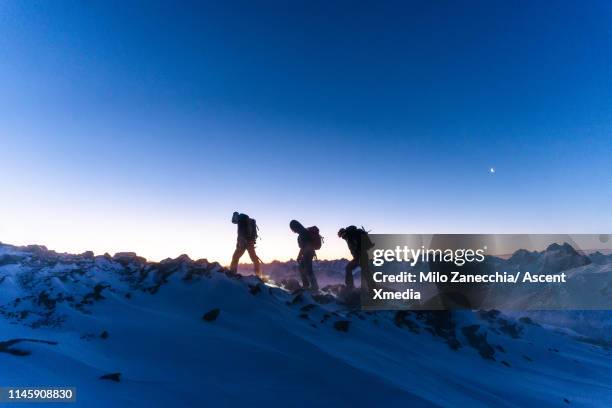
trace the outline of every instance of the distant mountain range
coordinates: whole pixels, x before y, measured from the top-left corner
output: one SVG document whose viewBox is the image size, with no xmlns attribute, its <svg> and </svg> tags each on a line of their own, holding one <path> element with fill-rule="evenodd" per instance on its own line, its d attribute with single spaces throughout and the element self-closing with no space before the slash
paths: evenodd
<svg viewBox="0 0 612 408">
<path fill-rule="evenodd" d="M 512 271 L 529 271 L 533 273 L 544 274 L 552 274 L 587 265 L 592 263 L 591 257 L 578 253 L 570 244 L 566 243 L 561 245 L 554 243 L 547 247 L 544 251 L 529 251 L 524 249 L 520 249 L 513 253 L 509 259 L 495 258 L 496 267 L 501 270 Z"/>
</svg>

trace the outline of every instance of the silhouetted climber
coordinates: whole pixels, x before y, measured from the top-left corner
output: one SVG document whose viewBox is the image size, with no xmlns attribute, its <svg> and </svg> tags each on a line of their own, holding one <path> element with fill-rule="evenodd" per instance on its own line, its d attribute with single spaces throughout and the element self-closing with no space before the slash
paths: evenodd
<svg viewBox="0 0 612 408">
<path fill-rule="evenodd" d="M 235 273 L 237 272 L 237 268 L 240 257 L 247 251 L 252 262 L 257 276 L 261 277 L 260 260 L 255 251 L 255 245 L 258 235 L 257 233 L 258 229 L 255 219 L 250 218 L 248 215 L 234 212 L 232 218 L 232 223 L 237 224 L 237 242 L 235 251 L 233 255 L 230 267 L 231 271 Z"/>
<path fill-rule="evenodd" d="M 341 228 L 338 232 L 338 236 L 346 241 L 352 256 L 352 258 L 346 266 L 345 271 L 345 281 L 346 287 L 350 289 L 354 287 L 353 272 L 356 268 L 362 265 L 362 257 L 365 255 L 367 260 L 367 255 L 361 252 L 362 246 L 362 242 L 365 243 L 365 249 L 368 250 L 374 246 L 364 228 L 358 228 L 352 225 L 345 228 Z"/>
<path fill-rule="evenodd" d="M 300 249 L 297 259 L 299 265 L 299 269 L 304 289 L 318 290 L 318 284 L 313 271 L 313 259 L 316 255 L 315 251 L 321 248 L 323 239 L 319 233 L 319 229 L 315 226 L 305 228 L 302 224 L 295 220 L 290 221 L 290 228 L 293 232 L 298 234 L 298 245 Z"/>
</svg>

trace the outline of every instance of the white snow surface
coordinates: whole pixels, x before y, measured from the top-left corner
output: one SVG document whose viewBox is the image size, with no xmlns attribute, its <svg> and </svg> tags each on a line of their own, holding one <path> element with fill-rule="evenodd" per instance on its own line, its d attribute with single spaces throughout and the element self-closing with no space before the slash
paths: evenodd
<svg viewBox="0 0 612 408">
<path fill-rule="evenodd" d="M 339 303 L 333 296 L 290 291 L 267 285 L 252 276 L 233 275 L 215 263 L 204 260 L 194 261 L 185 256 L 152 264 L 132 255 L 104 256 L 57 254 L 40 247 L 14 247 L 2 244 L 0 254 L 0 386 L 36 386 L 77 387 L 77 402 L 71 405 L 50 403 L 42 406 L 122 407 L 263 406 L 301 407 L 324 406 L 342 407 L 375 406 L 398 403 L 403 406 L 484 407 L 612 407 L 612 354 L 608 345 L 586 340 L 575 332 L 497 313 L 453 312 L 451 335 L 440 334 L 428 313 L 363 312 Z M 54 344 L 24 341 L 8 346 L 4 342 L 14 339 L 46 340 Z M 119 382 L 99 379 L 109 373 L 121 373 Z M 202 315 L 219 308 L 217 319 L 205 321 Z M 458 347 L 450 346 L 454 338 Z"/>
</svg>

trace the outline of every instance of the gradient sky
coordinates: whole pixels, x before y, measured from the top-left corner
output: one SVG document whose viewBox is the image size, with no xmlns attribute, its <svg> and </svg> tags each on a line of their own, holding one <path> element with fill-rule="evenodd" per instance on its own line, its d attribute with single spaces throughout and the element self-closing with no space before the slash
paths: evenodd
<svg viewBox="0 0 612 408">
<path fill-rule="evenodd" d="M 89 1 L 4 1 L 0 3 L 0 126 L 2 191 L 0 203 L 0 241 L 16 244 L 40 243 L 59 251 L 108 253 L 130 250 L 156 260 L 185 253 L 228 263 L 235 244 L 235 226 L 229 222 L 234 209 L 255 216 L 261 229 L 260 255 L 264 261 L 294 257 L 298 247 L 287 225 L 291 217 L 320 228 L 326 239 L 320 258 L 347 256 L 346 246 L 335 236 L 338 227 L 356 223 L 378 233 L 610 233 L 612 229 L 612 4 L 608 2 L 509 1 L 295 2 L 222 2 L 176 3 Z"/>
</svg>

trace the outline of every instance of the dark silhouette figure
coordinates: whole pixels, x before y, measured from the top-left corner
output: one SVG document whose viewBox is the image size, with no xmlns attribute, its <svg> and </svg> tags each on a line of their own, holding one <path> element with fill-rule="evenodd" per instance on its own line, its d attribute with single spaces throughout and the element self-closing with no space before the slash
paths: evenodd
<svg viewBox="0 0 612 408">
<path fill-rule="evenodd" d="M 297 259 L 301 278 L 304 289 L 318 290 L 318 284 L 313 269 L 313 259 L 316 255 L 315 251 L 321 248 L 322 243 L 322 239 L 316 226 L 307 228 L 295 220 L 290 221 L 290 228 L 294 233 L 298 234 L 298 245 L 300 249 Z"/>
<path fill-rule="evenodd" d="M 347 288 L 350 289 L 354 288 L 353 270 L 363 265 L 363 256 L 366 255 L 366 263 L 367 261 L 367 254 L 362 253 L 362 245 L 364 242 L 366 246 L 366 250 L 371 249 L 373 246 L 366 231 L 362 228 L 358 228 L 352 225 L 345 228 L 341 228 L 338 232 L 338 236 L 346 241 L 352 258 L 346 266 L 345 271 L 345 283 Z"/>
<path fill-rule="evenodd" d="M 256 276 L 261 277 L 260 260 L 255 251 L 255 244 L 258 236 L 257 233 L 258 227 L 257 229 L 256 221 L 245 214 L 234 212 L 232 218 L 232 223 L 237 224 L 237 241 L 236 248 L 231 261 L 230 270 L 236 274 L 239 260 L 246 250 L 248 253 L 253 264 Z"/>
</svg>

